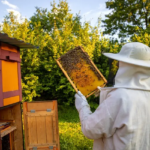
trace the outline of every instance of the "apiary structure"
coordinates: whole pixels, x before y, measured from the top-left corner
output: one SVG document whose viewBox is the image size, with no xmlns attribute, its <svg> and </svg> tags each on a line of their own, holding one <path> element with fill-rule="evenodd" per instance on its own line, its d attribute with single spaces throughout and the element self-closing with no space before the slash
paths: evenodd
<svg viewBox="0 0 150 150">
<path fill-rule="evenodd" d="M 57 101 L 42 102 L 26 103 L 28 102 L 22 104 L 22 99 L 21 76 L 21 65 L 20 52 L 20 48 L 37 48 L 32 45 L 16 39 L 15 38 L 11 38 L 6 34 L 0 33 L 0 150 L 24 150 L 23 141 L 24 140 L 23 135 L 23 128 L 25 135 L 25 150 L 47 150 L 49 149 L 54 150 L 59 150 L 59 143 L 58 124 Z"/>
</svg>

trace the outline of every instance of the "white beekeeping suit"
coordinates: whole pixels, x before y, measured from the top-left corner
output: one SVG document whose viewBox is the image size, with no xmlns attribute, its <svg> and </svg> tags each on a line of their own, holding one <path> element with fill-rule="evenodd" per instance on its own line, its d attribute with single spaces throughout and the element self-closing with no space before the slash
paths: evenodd
<svg viewBox="0 0 150 150">
<path fill-rule="evenodd" d="M 150 48 L 142 43 L 135 42 L 131 43 L 128 43 L 123 46 L 119 54 L 104 53 L 105 56 L 112 58 L 119 61 L 119 68 L 115 78 L 115 83 L 114 87 L 106 88 L 101 88 L 100 97 L 100 104 L 94 113 L 92 113 L 85 97 L 79 91 L 75 96 L 75 104 L 79 114 L 82 127 L 82 132 L 87 138 L 94 139 L 93 150 L 150 150 Z"/>
</svg>

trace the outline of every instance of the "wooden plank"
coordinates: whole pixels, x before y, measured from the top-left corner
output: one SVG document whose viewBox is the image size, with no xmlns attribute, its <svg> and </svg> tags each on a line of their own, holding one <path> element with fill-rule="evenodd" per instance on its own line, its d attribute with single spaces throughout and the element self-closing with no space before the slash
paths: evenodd
<svg viewBox="0 0 150 150">
<path fill-rule="evenodd" d="M 36 117 L 28 117 L 28 129 L 29 135 L 28 133 L 29 137 L 29 142 L 34 145 L 38 144 L 37 143 L 37 130 Z"/>
<path fill-rule="evenodd" d="M 2 144 L 1 133 L 1 129 L 0 131 L 0 150 L 2 150 Z"/>
<path fill-rule="evenodd" d="M 23 106 L 25 107 L 24 114 L 25 117 L 23 118 L 27 121 L 23 121 L 27 124 L 23 127 L 25 127 L 25 138 L 27 142 L 26 143 L 26 150 L 33 150 L 33 147 L 37 147 L 40 150 L 46 150 L 50 149 L 48 147 L 53 145 L 57 145 L 58 146 L 53 149 L 61 150 L 57 147 L 59 147 L 59 141 L 58 122 L 57 101 L 52 101 L 46 102 L 46 101 L 44 102 L 33 102 L 27 103 L 26 101 L 26 107 L 24 103 Z M 50 109 L 53 111 L 49 112 L 45 111 L 48 109 Z M 29 111 L 34 110 L 36 111 L 32 113 Z M 37 139 L 37 142 L 34 140 Z M 37 119 L 32 119 L 35 118 Z M 36 134 L 35 132 L 36 130 Z M 26 133 L 27 132 L 29 133 Z"/>
<path fill-rule="evenodd" d="M 27 118 L 26 114 L 27 112 L 27 102 L 24 102 L 23 105 L 23 114 L 24 128 L 25 140 L 25 144 L 26 150 L 29 150 L 28 146 L 29 144 L 28 137 L 29 139 L 28 131 Z"/>
<path fill-rule="evenodd" d="M 55 144 L 57 140 L 56 129 L 56 119 L 54 114 L 53 117 L 53 141 Z"/>
<path fill-rule="evenodd" d="M 27 106 L 28 110 L 27 111 L 35 110 L 36 111 L 46 111 L 48 109 L 53 109 L 53 101 L 50 101 L 46 102 L 37 102 L 27 103 Z"/>
<path fill-rule="evenodd" d="M 3 43 L 1 41 L 1 49 L 14 52 L 17 53 L 18 51 L 17 52 L 17 47 L 13 46 L 9 44 Z"/>
<path fill-rule="evenodd" d="M 52 143 L 53 141 L 53 123 L 52 116 L 46 116 L 46 135 L 47 143 Z"/>
<path fill-rule="evenodd" d="M 37 138 L 38 144 L 46 144 L 46 124 L 45 117 L 36 117 L 37 129 Z"/>
<path fill-rule="evenodd" d="M 14 133 L 12 131 L 9 135 L 10 139 L 10 150 L 14 150 Z"/>
<path fill-rule="evenodd" d="M 13 117 L 12 110 L 14 108 L 10 107 L 6 107 L 8 108 L 2 109 L 0 111 L 0 120 L 14 120 L 14 115 Z"/>
<path fill-rule="evenodd" d="M 1 53 L 0 58 L 1 60 L 10 61 L 21 62 L 20 55 L 19 53 L 10 52 L 5 50 L 0 50 L 0 55 Z"/>
<path fill-rule="evenodd" d="M 40 117 L 45 116 L 49 116 L 53 115 L 54 111 L 49 112 L 45 111 L 36 111 L 35 113 L 27 112 L 26 115 L 30 117 L 37 117 L 40 116 L 38 117 L 42 116 Z"/>
<path fill-rule="evenodd" d="M 61 150 L 60 149 L 60 144 L 59 137 L 59 133 L 58 120 L 58 104 L 56 100 L 52 102 L 54 102 L 54 107 L 55 105 L 54 109 L 56 114 L 55 113 L 56 123 L 56 131 L 57 141 L 58 149 L 56 147 L 56 150 Z"/>
<path fill-rule="evenodd" d="M 6 106 L 19 102 L 20 98 L 19 100 L 19 96 L 13 96 L 15 97 L 11 97 L 3 99 L 3 105 Z"/>
<path fill-rule="evenodd" d="M 23 150 L 23 132 L 22 125 L 23 127 L 22 122 L 22 118 L 21 107 L 21 103 L 18 104 L 13 106 L 12 113 L 14 117 L 15 122 L 14 124 L 17 128 L 14 132 L 14 149 L 17 150 Z"/>
<path fill-rule="evenodd" d="M 15 120 L 0 120 L 0 122 L 6 122 L 15 123 Z"/>
<path fill-rule="evenodd" d="M 3 130 L 1 130 L 1 137 L 3 137 L 8 134 L 12 132 L 18 128 L 15 126 L 11 126 Z"/>
</svg>

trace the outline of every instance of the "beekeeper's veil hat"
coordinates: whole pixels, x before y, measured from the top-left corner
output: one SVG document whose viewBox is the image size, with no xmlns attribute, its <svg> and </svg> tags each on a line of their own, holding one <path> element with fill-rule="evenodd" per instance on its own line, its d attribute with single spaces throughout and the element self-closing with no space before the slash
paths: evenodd
<svg viewBox="0 0 150 150">
<path fill-rule="evenodd" d="M 146 45 L 142 43 L 136 42 L 131 42 L 133 43 L 128 43 L 123 46 L 120 52 L 116 54 L 110 53 L 103 53 L 106 57 L 110 58 L 123 62 L 136 65 L 146 67 L 150 67 L 150 48 Z"/>
</svg>

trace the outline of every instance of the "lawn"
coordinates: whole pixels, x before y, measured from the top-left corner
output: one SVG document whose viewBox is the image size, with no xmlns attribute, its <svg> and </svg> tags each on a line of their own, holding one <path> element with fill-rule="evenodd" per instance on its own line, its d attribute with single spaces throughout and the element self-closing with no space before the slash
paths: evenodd
<svg viewBox="0 0 150 150">
<path fill-rule="evenodd" d="M 93 146 L 93 141 L 88 139 L 82 134 L 80 121 L 79 120 L 78 112 L 76 111 L 75 107 L 69 107 L 59 106 L 58 112 L 59 120 L 59 128 L 60 146 L 61 150 L 91 150 Z"/>
</svg>

